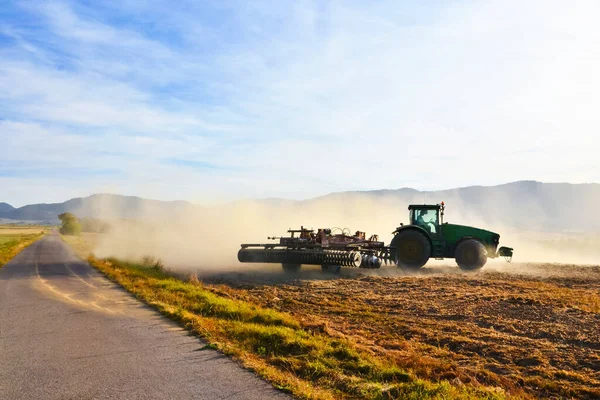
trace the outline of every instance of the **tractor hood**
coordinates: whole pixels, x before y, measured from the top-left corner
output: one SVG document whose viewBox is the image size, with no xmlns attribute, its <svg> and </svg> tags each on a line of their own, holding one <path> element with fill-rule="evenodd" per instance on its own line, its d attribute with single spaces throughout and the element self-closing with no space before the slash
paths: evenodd
<svg viewBox="0 0 600 400">
<path fill-rule="evenodd" d="M 447 242 L 453 243 L 466 236 L 476 238 L 485 244 L 496 245 L 499 243 L 500 234 L 487 230 L 463 225 L 445 223 L 440 227 Z"/>
</svg>

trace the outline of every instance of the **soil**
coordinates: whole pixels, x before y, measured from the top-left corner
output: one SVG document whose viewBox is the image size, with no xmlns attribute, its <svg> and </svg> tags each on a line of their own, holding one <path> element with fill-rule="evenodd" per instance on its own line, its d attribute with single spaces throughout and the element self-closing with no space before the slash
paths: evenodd
<svg viewBox="0 0 600 400">
<path fill-rule="evenodd" d="M 347 337 L 365 350 L 384 357 L 422 377 L 435 380 L 447 380 L 456 385 L 467 383 L 501 387 L 509 393 L 529 397 L 552 398 L 600 398 L 600 266 L 549 264 L 501 264 L 495 261 L 476 273 L 464 273 L 457 267 L 437 262 L 427 266 L 418 272 L 409 274 L 389 266 L 377 271 L 343 269 L 339 275 L 323 274 L 318 267 L 304 267 L 298 275 L 286 275 L 277 266 L 255 266 L 235 272 L 199 275 L 211 290 L 227 296 L 246 300 L 293 314 L 307 327 L 329 335 Z"/>
</svg>

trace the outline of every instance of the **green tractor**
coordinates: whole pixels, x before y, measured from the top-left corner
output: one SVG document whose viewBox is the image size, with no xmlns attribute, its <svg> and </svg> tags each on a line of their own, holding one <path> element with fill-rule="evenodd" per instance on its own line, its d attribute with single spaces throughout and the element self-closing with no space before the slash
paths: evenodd
<svg viewBox="0 0 600 400">
<path fill-rule="evenodd" d="M 409 211 L 410 225 L 402 225 L 393 232 L 395 234 L 389 246 L 395 249 L 395 261 L 399 267 L 416 270 L 424 266 L 430 258 L 441 259 L 454 257 L 458 265 L 463 270 L 476 270 L 482 268 L 486 263 L 488 258 L 504 257 L 508 262 L 512 259 L 513 249 L 506 247 L 498 247 L 500 235 L 490 231 L 473 227 L 446 223 L 443 220 L 445 207 L 443 201 L 441 204 L 431 205 L 412 205 L 408 207 Z"/>
</svg>

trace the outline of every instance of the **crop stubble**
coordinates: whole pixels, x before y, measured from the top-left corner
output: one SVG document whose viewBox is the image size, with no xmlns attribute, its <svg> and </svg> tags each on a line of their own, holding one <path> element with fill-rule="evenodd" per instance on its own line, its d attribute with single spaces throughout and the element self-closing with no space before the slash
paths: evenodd
<svg viewBox="0 0 600 400">
<path fill-rule="evenodd" d="M 383 277 L 352 273 L 337 279 L 314 279 L 314 272 L 308 272 L 295 278 L 283 278 L 275 272 L 228 273 L 202 277 L 215 292 L 291 313 L 307 325 L 329 334 L 349 337 L 366 350 L 393 360 L 400 367 L 411 369 L 419 376 L 433 380 L 447 379 L 454 384 L 472 383 L 499 386 L 513 393 L 524 391 L 536 397 L 600 398 L 600 267 L 550 264 L 521 264 L 498 270 L 490 268 L 475 274 L 456 273 L 457 268 L 429 267 L 416 276 Z"/>
</svg>

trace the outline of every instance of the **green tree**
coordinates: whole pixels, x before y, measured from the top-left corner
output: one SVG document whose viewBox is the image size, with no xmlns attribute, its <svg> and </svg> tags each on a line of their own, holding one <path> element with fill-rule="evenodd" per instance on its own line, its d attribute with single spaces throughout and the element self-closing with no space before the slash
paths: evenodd
<svg viewBox="0 0 600 400">
<path fill-rule="evenodd" d="M 79 222 L 78 218 L 74 215 L 70 213 L 63 213 L 57 217 L 62 221 L 62 225 L 60 229 L 60 233 L 66 235 L 79 235 L 81 232 L 81 225 Z"/>
</svg>

